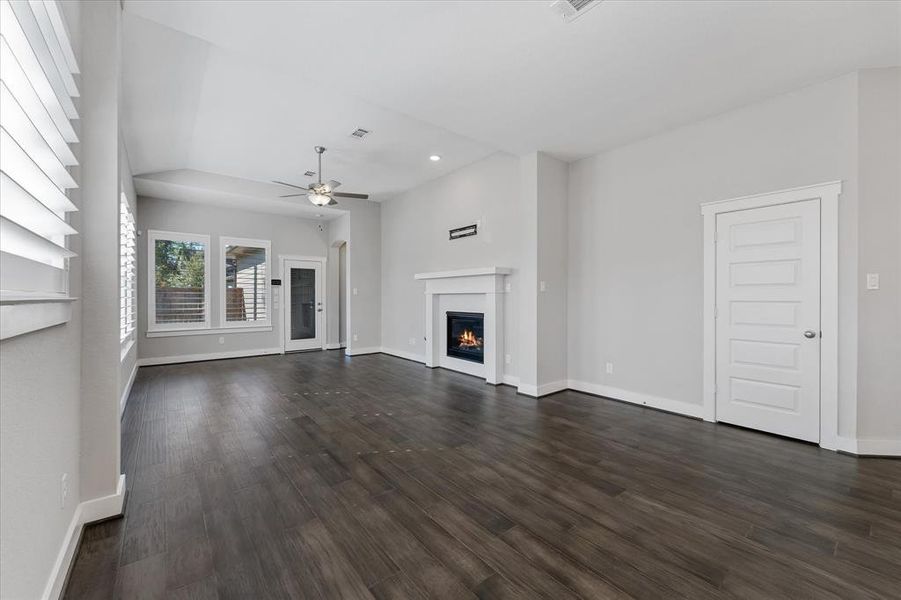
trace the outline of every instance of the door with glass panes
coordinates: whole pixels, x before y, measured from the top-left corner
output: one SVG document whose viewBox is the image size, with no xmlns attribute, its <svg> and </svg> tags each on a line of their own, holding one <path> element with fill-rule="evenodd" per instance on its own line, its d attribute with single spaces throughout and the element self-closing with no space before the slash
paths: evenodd
<svg viewBox="0 0 901 600">
<path fill-rule="evenodd" d="M 324 347 L 324 316 L 323 282 L 322 278 L 323 270 L 321 262 L 300 260 L 285 260 L 282 285 L 285 292 L 284 315 L 285 352 L 319 349 Z"/>
</svg>

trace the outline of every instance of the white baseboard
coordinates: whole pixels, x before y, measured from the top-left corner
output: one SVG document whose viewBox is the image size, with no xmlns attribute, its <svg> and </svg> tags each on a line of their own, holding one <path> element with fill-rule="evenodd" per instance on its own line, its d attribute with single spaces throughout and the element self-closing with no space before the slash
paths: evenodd
<svg viewBox="0 0 901 600">
<path fill-rule="evenodd" d="M 130 374 L 126 385 L 120 398 L 120 419 L 124 412 L 138 369 L 138 363 L 136 359 L 133 369 Z"/>
<path fill-rule="evenodd" d="M 339 349 L 343 346 L 339 343 L 327 343 L 325 347 L 326 350 L 332 350 Z"/>
<path fill-rule="evenodd" d="M 517 393 L 528 396 L 536 398 L 538 397 L 538 386 L 529 384 L 517 383 Z"/>
<path fill-rule="evenodd" d="M 859 439 L 856 440 L 857 449 L 856 454 L 863 456 L 876 456 L 901 457 L 901 440 L 881 439 Z"/>
<path fill-rule="evenodd" d="M 575 380 L 568 380 L 567 385 L 570 389 L 622 401 L 697 418 L 703 418 L 704 407 L 700 404 L 695 404 L 663 397 L 655 396 L 608 386 Z"/>
<path fill-rule="evenodd" d="M 348 356 L 354 356 L 370 354 L 381 353 L 383 348 L 379 347 L 362 347 L 360 348 L 346 348 L 344 353 Z"/>
<path fill-rule="evenodd" d="M 856 438 L 852 438 L 840 436 L 836 436 L 832 442 L 832 443 L 827 442 L 825 443 L 821 440 L 820 446 L 825 449 L 857 455 L 858 453 L 858 441 Z"/>
<path fill-rule="evenodd" d="M 426 359 L 423 355 L 405 351 L 392 349 L 382 346 L 380 352 L 400 358 L 424 364 Z"/>
<path fill-rule="evenodd" d="M 513 375 L 509 375 L 505 374 L 503 377 L 502 383 L 509 386 L 515 387 L 519 387 L 519 378 Z"/>
<path fill-rule="evenodd" d="M 116 493 L 111 495 L 83 502 L 76 507 L 69 525 L 62 545 L 53 566 L 42 596 L 42 600 L 57 600 L 62 596 L 71 566 L 75 556 L 84 526 L 89 523 L 103 519 L 114 517 L 122 514 L 126 487 L 125 475 L 121 474 L 118 481 Z"/>
<path fill-rule="evenodd" d="M 560 381 L 552 382 L 544 384 L 538 386 L 538 395 L 540 397 L 556 393 L 568 389 L 568 380 L 562 380 Z"/>
<path fill-rule="evenodd" d="M 257 349 L 241 350 L 213 353 L 141 358 L 137 360 L 137 366 L 147 366 L 205 361 L 234 358 L 281 354 L 283 353 L 282 348 L 268 348 L 266 349 Z"/>
<path fill-rule="evenodd" d="M 568 381 L 564 380 L 538 385 L 524 384 L 520 383 L 518 378 L 511 378 L 516 380 L 517 393 L 528 396 L 538 398 L 559 392 L 568 389 Z M 506 377 L 504 383 L 507 383 Z"/>
</svg>

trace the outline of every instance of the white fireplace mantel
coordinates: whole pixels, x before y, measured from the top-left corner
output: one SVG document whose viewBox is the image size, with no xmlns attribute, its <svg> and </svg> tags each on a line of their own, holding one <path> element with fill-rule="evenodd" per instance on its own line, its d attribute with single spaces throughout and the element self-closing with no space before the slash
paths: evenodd
<svg viewBox="0 0 901 600">
<path fill-rule="evenodd" d="M 512 269 L 503 267 L 484 267 L 458 270 L 415 274 L 415 279 L 425 281 L 426 318 L 425 329 L 426 347 L 425 358 L 426 366 L 431 367 L 441 366 L 485 378 L 487 383 L 495 385 L 502 383 L 504 366 L 503 295 L 505 291 L 505 276 L 512 274 Z M 483 366 L 446 356 L 446 349 L 441 342 L 441 332 L 446 325 L 445 316 L 441 310 L 442 296 L 455 296 L 459 298 L 481 296 L 481 308 L 484 313 L 484 327 L 485 341 Z"/>
<path fill-rule="evenodd" d="M 481 268 L 474 268 L 439 272 L 419 273 L 414 275 L 414 279 L 419 280 L 442 279 L 462 277 L 497 276 L 504 275 L 508 275 L 512 273 L 512 269 L 501 267 L 483 267 Z"/>
</svg>

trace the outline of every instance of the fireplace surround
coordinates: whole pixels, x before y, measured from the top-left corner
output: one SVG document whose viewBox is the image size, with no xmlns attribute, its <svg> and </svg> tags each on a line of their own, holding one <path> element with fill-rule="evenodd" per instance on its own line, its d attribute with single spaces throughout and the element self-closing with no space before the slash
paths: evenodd
<svg viewBox="0 0 901 600">
<path fill-rule="evenodd" d="M 496 385 L 502 383 L 504 378 L 504 298 L 506 290 L 505 278 L 512 273 L 512 269 L 501 267 L 484 267 L 450 271 L 417 273 L 414 279 L 425 282 L 425 364 L 429 367 L 443 367 L 483 378 L 490 384 Z M 477 314 L 482 315 L 482 360 L 477 362 L 469 356 L 461 357 L 449 352 L 447 312 Z"/>
</svg>

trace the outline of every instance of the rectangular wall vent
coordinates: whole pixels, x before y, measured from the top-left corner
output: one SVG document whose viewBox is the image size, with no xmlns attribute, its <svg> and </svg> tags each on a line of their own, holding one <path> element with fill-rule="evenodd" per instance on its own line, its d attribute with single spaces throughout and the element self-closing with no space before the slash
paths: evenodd
<svg viewBox="0 0 901 600">
<path fill-rule="evenodd" d="M 571 22 L 582 16 L 592 8 L 600 4 L 603 0 L 555 0 L 551 5 L 551 9 L 561 15 L 566 22 Z"/>
<path fill-rule="evenodd" d="M 370 132 L 371 131 L 360 128 L 357 129 L 351 133 L 351 136 L 360 139 L 364 138 L 366 135 L 370 133 Z"/>
<path fill-rule="evenodd" d="M 314 171 L 307 170 L 304 174 L 307 177 L 311 177 L 315 175 L 317 173 Z"/>
</svg>

